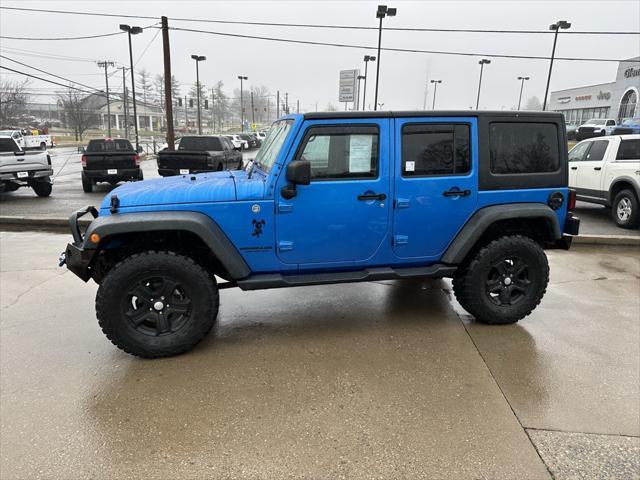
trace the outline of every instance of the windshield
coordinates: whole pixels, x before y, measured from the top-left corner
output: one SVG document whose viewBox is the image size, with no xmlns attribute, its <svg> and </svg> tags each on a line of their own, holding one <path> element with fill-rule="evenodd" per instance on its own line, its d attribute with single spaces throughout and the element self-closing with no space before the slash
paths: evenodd
<svg viewBox="0 0 640 480">
<path fill-rule="evenodd" d="M 586 122 L 587 124 L 598 125 L 603 125 L 605 124 L 605 120 L 603 119 L 591 119 Z"/>
<path fill-rule="evenodd" d="M 283 120 L 275 123 L 269 131 L 255 159 L 255 163 L 265 172 L 269 172 L 278 156 L 293 123 L 293 120 Z"/>
</svg>

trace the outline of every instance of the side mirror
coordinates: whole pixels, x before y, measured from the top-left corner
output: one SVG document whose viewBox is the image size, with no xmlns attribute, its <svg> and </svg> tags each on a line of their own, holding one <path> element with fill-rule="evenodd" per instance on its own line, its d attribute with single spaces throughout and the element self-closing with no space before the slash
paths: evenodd
<svg viewBox="0 0 640 480">
<path fill-rule="evenodd" d="M 287 180 L 295 185 L 309 185 L 311 177 L 311 163 L 307 160 L 296 160 L 289 163 L 287 167 L 286 176 Z"/>
</svg>

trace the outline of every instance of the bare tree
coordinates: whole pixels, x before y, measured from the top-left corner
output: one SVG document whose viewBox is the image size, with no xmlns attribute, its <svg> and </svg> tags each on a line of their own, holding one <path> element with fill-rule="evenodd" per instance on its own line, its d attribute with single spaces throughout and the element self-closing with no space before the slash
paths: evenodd
<svg viewBox="0 0 640 480">
<path fill-rule="evenodd" d="M 325 108 L 325 111 L 334 112 L 332 111 L 337 111 L 337 109 L 330 101 Z"/>
<path fill-rule="evenodd" d="M 67 92 L 58 95 L 58 104 L 62 109 L 65 121 L 68 127 L 73 128 L 76 140 L 81 140 L 84 133 L 87 129 L 98 126 L 99 122 L 99 116 L 94 108 L 88 108 L 87 101 L 90 95 L 81 94 L 76 90 L 72 88 L 68 88 Z"/>
<path fill-rule="evenodd" d="M 157 102 L 153 102 L 159 104 L 163 109 L 165 103 L 164 92 L 164 74 L 157 74 L 154 78 L 153 83 L 153 87 L 154 93 L 157 98 Z"/>
<path fill-rule="evenodd" d="M 540 100 L 537 96 L 533 96 L 528 99 L 525 105 L 525 110 L 532 110 L 536 111 L 538 110 L 542 110 L 542 104 Z"/>
<path fill-rule="evenodd" d="M 8 126 L 19 121 L 19 117 L 23 114 L 30 97 L 27 92 L 27 88 L 29 84 L 29 80 L 19 81 L 14 81 L 6 79 L 0 79 L 0 126 Z"/>
<path fill-rule="evenodd" d="M 138 72 L 138 83 L 137 87 L 138 87 L 142 96 L 142 100 L 146 105 L 147 99 L 151 96 L 152 90 L 151 74 L 147 70 L 143 69 Z"/>
</svg>

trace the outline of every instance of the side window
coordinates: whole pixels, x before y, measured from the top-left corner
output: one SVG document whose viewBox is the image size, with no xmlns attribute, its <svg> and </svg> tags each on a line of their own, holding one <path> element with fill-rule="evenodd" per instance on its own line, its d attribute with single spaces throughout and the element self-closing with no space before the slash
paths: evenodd
<svg viewBox="0 0 640 480">
<path fill-rule="evenodd" d="M 496 122 L 490 124 L 490 169 L 493 174 L 521 174 L 555 172 L 560 169 L 560 157 L 557 126 L 551 123 L 529 123 L 525 122 L 511 123 L 500 123 Z"/>
<path fill-rule="evenodd" d="M 577 145 L 569 152 L 568 161 L 570 162 L 581 161 L 584 159 L 585 155 L 588 150 L 590 146 L 591 142 L 585 142 Z"/>
<path fill-rule="evenodd" d="M 460 175 L 468 173 L 470 169 L 470 126 L 465 124 L 410 124 L 404 126 L 402 130 L 402 175 L 406 177 L 416 176 Z"/>
<path fill-rule="evenodd" d="M 306 133 L 296 158 L 300 160 L 308 160 L 311 164 L 311 179 L 331 180 L 342 179 L 375 178 L 378 174 L 378 151 L 379 147 L 378 128 L 374 126 L 332 126 L 330 127 L 312 127 Z"/>
<path fill-rule="evenodd" d="M 629 140 L 622 140 L 618 148 L 616 160 L 640 160 L 640 139 L 633 139 Z"/>
<path fill-rule="evenodd" d="M 607 149 L 609 142 L 608 140 L 600 140 L 591 142 L 592 146 L 587 155 L 586 160 L 589 161 L 603 161 L 605 153 Z"/>
<path fill-rule="evenodd" d="M 615 126 L 615 121 L 611 120 L 610 120 L 608 121 L 607 121 L 606 125 L 609 126 Z"/>
</svg>

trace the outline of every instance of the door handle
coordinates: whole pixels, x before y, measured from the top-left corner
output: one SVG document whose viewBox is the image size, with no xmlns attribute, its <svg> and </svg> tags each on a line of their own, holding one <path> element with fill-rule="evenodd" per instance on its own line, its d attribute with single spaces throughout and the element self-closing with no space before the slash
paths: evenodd
<svg viewBox="0 0 640 480">
<path fill-rule="evenodd" d="M 463 196 L 469 196 L 471 193 L 471 191 L 467 189 L 465 190 L 450 190 L 443 192 L 444 197 Z"/>
<path fill-rule="evenodd" d="M 386 199 L 386 194 L 382 193 L 380 194 L 362 194 L 357 196 L 357 199 L 361 201 L 378 200 L 382 201 Z"/>
<path fill-rule="evenodd" d="M 578 167 L 577 166 L 573 166 L 569 168 L 571 168 L 571 170 L 577 170 Z"/>
<path fill-rule="evenodd" d="M 601 170 L 601 167 L 594 167 L 594 170 L 599 171 Z"/>
</svg>

